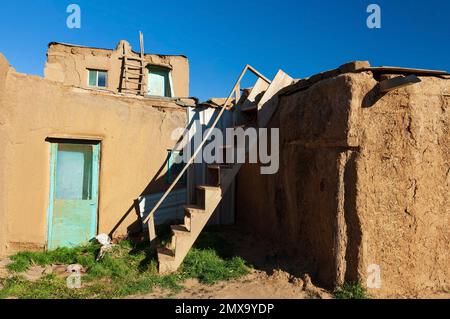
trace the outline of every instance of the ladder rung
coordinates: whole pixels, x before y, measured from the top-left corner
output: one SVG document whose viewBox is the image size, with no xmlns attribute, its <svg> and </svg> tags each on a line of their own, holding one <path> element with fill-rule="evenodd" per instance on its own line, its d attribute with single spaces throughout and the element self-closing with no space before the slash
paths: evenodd
<svg viewBox="0 0 450 319">
<path fill-rule="evenodd" d="M 126 67 L 136 69 L 142 70 L 144 67 L 136 65 L 129 64 L 125 64 Z"/>
<path fill-rule="evenodd" d="M 127 91 L 135 93 L 141 91 L 138 89 L 124 88 L 122 88 L 122 92 L 125 91 Z"/>
<path fill-rule="evenodd" d="M 133 75 L 142 76 L 143 74 L 142 73 L 132 72 L 128 70 L 127 69 L 127 73 L 131 75 Z"/>
<path fill-rule="evenodd" d="M 122 88 L 121 93 L 132 94 L 140 94 L 140 91 L 139 90 L 123 89 Z"/>
<path fill-rule="evenodd" d="M 143 82 L 130 80 L 129 79 L 125 79 L 126 82 L 137 84 L 141 85 L 144 84 Z"/>
<path fill-rule="evenodd" d="M 143 59 L 139 57 L 136 58 L 136 57 L 125 56 L 126 59 L 129 60 L 138 61 L 145 62 L 145 59 Z M 123 56 L 122 59 L 124 58 Z"/>
</svg>

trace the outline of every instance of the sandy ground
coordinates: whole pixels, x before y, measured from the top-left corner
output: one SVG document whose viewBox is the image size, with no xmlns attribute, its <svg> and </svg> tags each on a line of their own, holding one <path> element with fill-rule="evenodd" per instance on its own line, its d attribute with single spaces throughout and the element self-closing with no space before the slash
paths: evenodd
<svg viewBox="0 0 450 319">
<path fill-rule="evenodd" d="M 305 285 L 304 281 L 300 279 L 294 279 L 287 273 L 280 271 L 276 271 L 271 275 L 267 275 L 264 271 L 253 270 L 250 274 L 239 279 L 225 282 L 221 282 L 211 286 L 201 284 L 196 280 L 189 280 L 184 283 L 184 289 L 178 293 L 174 294 L 166 290 L 156 289 L 151 293 L 143 295 L 131 296 L 130 299 L 146 299 L 165 298 L 188 299 L 291 299 L 322 298 L 331 298 L 330 294 L 312 285 Z"/>
<path fill-rule="evenodd" d="M 0 259 L 0 279 L 5 278 L 9 277 L 7 276 L 9 275 L 7 270 L 6 267 L 11 261 L 10 259 L 6 258 L 4 259 Z M 0 284 L 0 289 L 3 289 L 3 287 L 1 283 Z"/>
<path fill-rule="evenodd" d="M 211 286 L 202 284 L 195 280 L 189 280 L 184 283 L 184 288 L 181 292 L 174 294 L 168 291 L 156 289 L 152 293 L 129 297 L 138 299 L 145 298 L 168 298 L 215 299 L 281 299 L 332 298 L 331 294 L 325 290 L 317 287 L 312 283 L 309 274 L 297 271 L 302 268 L 292 260 L 284 258 L 284 254 L 280 253 L 269 241 L 255 237 L 249 233 L 235 227 L 221 227 L 221 234 L 227 241 L 233 243 L 235 255 L 239 256 L 254 267 L 250 274 L 236 280 L 221 282 Z"/>
<path fill-rule="evenodd" d="M 331 298 L 330 294 L 314 286 L 307 275 L 302 279 L 295 278 L 286 272 L 279 270 L 275 270 L 270 276 L 264 271 L 253 269 L 250 274 L 236 280 L 224 282 L 220 282 L 214 285 L 205 285 L 200 283 L 195 279 L 186 280 L 183 284 L 183 288 L 179 293 L 175 294 L 169 290 L 165 290 L 158 288 L 151 293 L 147 294 L 127 297 L 130 299 L 156 299 L 160 298 L 195 299 L 229 299 L 233 298 L 244 299 L 293 299 L 316 298 Z M 31 281 L 37 280 L 50 270 L 58 272 L 59 275 L 64 275 L 65 271 L 65 266 L 60 266 L 60 270 L 50 266 L 46 267 L 33 266 L 27 272 L 22 274 L 26 278 Z M 10 261 L 6 259 L 0 261 L 0 278 L 6 278 L 8 273 L 5 267 Z"/>
<path fill-rule="evenodd" d="M 242 278 L 226 282 L 221 282 L 211 286 L 204 285 L 195 280 L 186 281 L 183 290 L 176 294 L 159 289 L 147 294 L 129 297 L 138 299 L 147 298 L 172 298 L 213 299 L 220 298 L 227 299 L 231 298 L 244 299 L 266 299 L 270 298 L 279 299 L 332 298 L 332 294 L 328 291 L 313 285 L 305 267 L 301 264 L 301 260 L 294 260 L 287 258 L 285 254 L 274 246 L 271 241 L 266 238 L 259 238 L 236 227 L 223 227 L 221 232 L 228 242 L 233 243 L 236 255 L 240 256 L 254 267 L 252 273 Z M 450 299 L 450 291 L 440 291 L 430 290 L 406 296 L 394 295 L 382 297 L 387 298 L 395 298 L 402 299 L 406 298 L 419 299 Z"/>
</svg>

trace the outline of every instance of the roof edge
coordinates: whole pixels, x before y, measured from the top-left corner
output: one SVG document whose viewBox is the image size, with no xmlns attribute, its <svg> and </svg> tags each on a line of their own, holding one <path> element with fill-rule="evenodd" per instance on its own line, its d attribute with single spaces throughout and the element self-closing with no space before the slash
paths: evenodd
<svg viewBox="0 0 450 319">
<path fill-rule="evenodd" d="M 335 69 L 330 70 L 315 74 L 309 77 L 302 79 L 280 91 L 280 95 L 290 95 L 299 91 L 304 90 L 321 81 L 335 77 L 347 73 L 354 73 L 371 72 L 374 74 L 394 74 L 405 75 L 428 76 L 440 77 L 449 76 L 450 73 L 446 71 L 422 69 L 398 67 L 386 66 L 372 67 L 368 61 L 353 61 L 342 65 Z"/>
<path fill-rule="evenodd" d="M 61 42 L 58 42 L 52 41 L 53 42 L 49 42 L 47 47 L 49 48 L 54 45 L 61 45 L 69 47 L 73 47 L 91 49 L 97 50 L 114 51 L 114 49 L 112 49 L 105 48 L 86 46 Z M 189 58 L 185 55 L 172 55 L 168 54 L 148 53 L 144 53 L 144 55 L 152 55 L 165 56 L 169 56 L 182 57 L 187 59 Z M 135 51 L 131 51 L 134 53 L 139 54 L 139 53 Z"/>
</svg>

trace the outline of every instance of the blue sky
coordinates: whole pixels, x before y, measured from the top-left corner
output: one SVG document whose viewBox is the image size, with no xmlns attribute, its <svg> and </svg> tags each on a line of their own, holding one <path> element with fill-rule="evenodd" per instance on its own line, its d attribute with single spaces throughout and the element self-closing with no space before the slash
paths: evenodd
<svg viewBox="0 0 450 319">
<path fill-rule="evenodd" d="M 54 41 L 108 48 L 114 48 L 120 39 L 128 39 L 134 48 L 138 48 L 138 31 L 144 31 L 146 52 L 165 54 L 182 54 L 189 57 L 191 68 L 191 95 L 204 99 L 214 96 L 226 96 L 243 66 L 248 62 L 270 78 L 280 69 L 297 78 L 304 77 L 335 67 L 352 60 L 369 60 L 373 66 L 385 65 L 450 70 L 450 1 L 442 0 L 413 1 L 409 0 L 330 0 L 326 1 L 280 0 L 239 1 L 201 0 L 143 1 L 139 2 L 108 0 L 51 0 L 29 1 L 17 0 L 13 1 L 2 1 L 0 16 L 0 51 L 19 72 L 42 75 L 45 62 L 45 54 L 48 42 Z M 82 12 L 82 29 L 70 29 L 66 27 L 66 7 L 72 3 L 80 4 Z M 382 29 L 368 29 L 366 25 L 366 7 L 372 3 L 380 4 L 382 12 Z"/>
</svg>

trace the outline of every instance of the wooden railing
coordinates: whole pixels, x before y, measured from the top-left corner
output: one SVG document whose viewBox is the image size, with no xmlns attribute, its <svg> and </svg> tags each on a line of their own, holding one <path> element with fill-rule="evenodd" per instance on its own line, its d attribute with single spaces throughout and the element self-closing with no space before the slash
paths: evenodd
<svg viewBox="0 0 450 319">
<path fill-rule="evenodd" d="M 150 212 L 148 216 L 143 220 L 143 224 L 148 224 L 149 238 L 152 242 L 156 237 L 155 227 L 154 222 L 154 217 L 155 213 L 160 206 L 182 177 L 189 167 L 194 161 L 197 156 L 202 149 L 205 144 L 210 137 L 214 129 L 217 125 L 221 117 L 225 111 L 232 98 L 234 93 L 237 104 L 240 94 L 240 84 L 246 72 L 249 71 L 269 84 L 272 82 L 265 77 L 254 68 L 247 64 L 244 68 L 222 107 L 218 115 L 204 137 L 204 138 L 191 157 L 163 195 Z"/>
</svg>

